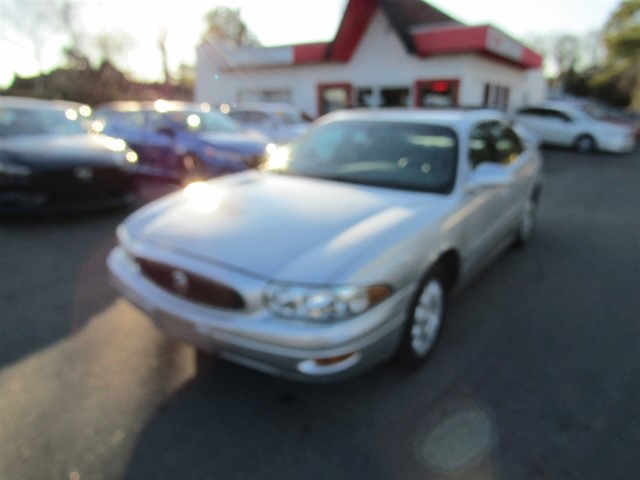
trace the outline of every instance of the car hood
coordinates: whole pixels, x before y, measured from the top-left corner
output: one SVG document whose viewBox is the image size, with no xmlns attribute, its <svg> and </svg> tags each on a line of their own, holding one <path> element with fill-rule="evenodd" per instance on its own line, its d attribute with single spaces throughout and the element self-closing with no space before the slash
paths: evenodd
<svg viewBox="0 0 640 480">
<path fill-rule="evenodd" d="M 434 219 L 445 201 L 440 195 L 363 186 L 292 176 L 253 172 L 244 172 L 198 185 L 210 191 L 214 199 L 204 204 L 218 207 L 207 211 L 188 198 L 188 190 L 170 195 L 134 213 L 125 223 L 122 230 L 132 242 L 151 243 L 165 251 L 172 251 L 264 278 L 313 283 L 325 283 L 335 280 L 337 274 L 350 262 L 362 255 L 370 254 L 393 241 L 390 237 L 408 235 L 407 227 L 415 229 L 417 225 L 425 226 L 425 216 L 430 213 Z"/>
<path fill-rule="evenodd" d="M 107 136 L 89 133 L 73 135 L 28 135 L 11 138 L 4 138 L 0 146 L 0 151 L 22 162 L 33 164 L 52 162 L 58 163 L 112 163 L 116 160 L 120 160 L 121 154 L 126 145 L 121 141 Z"/>
<path fill-rule="evenodd" d="M 263 153 L 268 142 L 264 135 L 252 132 L 202 132 L 197 135 L 200 140 L 217 148 L 227 150 L 243 153 L 259 154 Z"/>
</svg>

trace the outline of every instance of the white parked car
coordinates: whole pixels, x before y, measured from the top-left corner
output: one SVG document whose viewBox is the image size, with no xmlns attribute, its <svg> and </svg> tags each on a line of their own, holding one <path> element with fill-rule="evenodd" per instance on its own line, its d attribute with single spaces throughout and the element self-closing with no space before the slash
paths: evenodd
<svg viewBox="0 0 640 480">
<path fill-rule="evenodd" d="M 581 107 L 578 103 L 557 101 L 530 106 L 517 110 L 516 115 L 517 121 L 536 135 L 543 144 L 574 148 L 577 152 L 586 153 L 598 150 L 622 153 L 630 151 L 635 147 L 635 139 L 632 129 L 624 125 L 611 122 L 599 117 L 595 111 Z"/>
<path fill-rule="evenodd" d="M 419 365 L 431 352 L 445 317 L 447 297 L 505 247 L 512 243 L 525 244 L 531 236 L 541 188 L 541 157 L 535 144 L 519 137 L 502 114 L 490 111 L 460 111 L 355 110 L 332 113 L 322 118 L 303 136 L 273 156 L 262 171 L 250 171 L 192 185 L 140 209 L 117 229 L 119 244 L 107 257 L 114 284 L 120 293 L 149 314 L 159 328 L 233 362 L 289 378 L 320 381 L 348 376 L 395 356 L 407 365 Z"/>
<path fill-rule="evenodd" d="M 289 104 L 283 103 L 259 103 L 252 103 L 240 104 L 231 108 L 228 115 L 248 130 L 259 132 L 267 137 L 270 141 L 277 145 L 283 145 L 290 142 L 306 131 L 309 127 L 309 122 L 304 119 L 302 115 L 296 108 Z"/>
</svg>

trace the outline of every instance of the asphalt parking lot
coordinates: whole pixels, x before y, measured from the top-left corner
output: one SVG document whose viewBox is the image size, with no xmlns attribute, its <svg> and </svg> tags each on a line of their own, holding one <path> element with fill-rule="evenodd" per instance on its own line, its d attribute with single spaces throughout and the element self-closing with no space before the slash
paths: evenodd
<svg viewBox="0 0 640 480">
<path fill-rule="evenodd" d="M 442 339 L 430 362 L 417 372 L 407 373 L 387 364 L 351 381 L 328 385 L 308 385 L 289 382 L 222 362 L 216 363 L 208 376 L 194 377 L 192 348 L 157 332 L 142 313 L 117 296 L 108 284 L 104 258 L 115 242 L 115 228 L 130 210 L 117 210 L 52 218 L 0 219 L 0 480 L 222 479 L 558 479 L 640 479 L 640 232 L 640 154 L 582 156 L 566 150 L 545 150 L 544 188 L 536 237 L 525 250 L 506 252 L 453 301 Z M 141 203 L 159 195 L 169 187 L 146 184 Z"/>
</svg>

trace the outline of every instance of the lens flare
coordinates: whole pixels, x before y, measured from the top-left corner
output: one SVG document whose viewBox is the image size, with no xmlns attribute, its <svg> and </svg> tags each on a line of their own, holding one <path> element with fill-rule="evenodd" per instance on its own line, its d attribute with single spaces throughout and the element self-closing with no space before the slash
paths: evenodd
<svg viewBox="0 0 640 480">
<path fill-rule="evenodd" d="M 209 213 L 215 211 L 220 205 L 222 198 L 222 191 L 204 182 L 195 182 L 186 186 L 183 192 L 183 194 L 191 208 L 195 211 L 201 213 Z"/>
</svg>

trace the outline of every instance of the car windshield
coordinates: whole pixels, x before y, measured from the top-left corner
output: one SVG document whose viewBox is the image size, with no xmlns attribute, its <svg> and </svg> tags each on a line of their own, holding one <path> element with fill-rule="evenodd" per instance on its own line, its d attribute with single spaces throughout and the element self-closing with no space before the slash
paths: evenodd
<svg viewBox="0 0 640 480">
<path fill-rule="evenodd" d="M 304 123 L 304 120 L 301 115 L 297 113 L 292 111 L 279 110 L 274 112 L 275 114 L 280 120 L 284 124 L 291 125 L 295 124 Z"/>
<path fill-rule="evenodd" d="M 24 108 L 0 107 L 0 138 L 5 138 L 28 135 L 41 135 L 45 134 L 68 135 L 86 133 L 86 130 L 77 111 L 73 109 L 41 108 Z"/>
<path fill-rule="evenodd" d="M 266 170 L 338 181 L 409 190 L 442 193 L 448 193 L 453 186 L 456 170 L 458 147 L 455 133 L 447 127 L 416 123 L 350 120 L 332 122 L 316 128 L 288 146 L 278 150 L 266 164 Z"/>
<path fill-rule="evenodd" d="M 586 103 L 581 106 L 580 110 L 590 117 L 597 120 L 601 120 L 607 118 L 607 113 L 606 109 L 598 105 Z"/>
<path fill-rule="evenodd" d="M 177 111 L 169 112 L 168 115 L 171 121 L 190 131 L 197 132 L 238 132 L 242 131 L 242 127 L 235 121 L 222 114 L 214 112 L 206 112 L 195 110 L 190 111 Z"/>
</svg>

